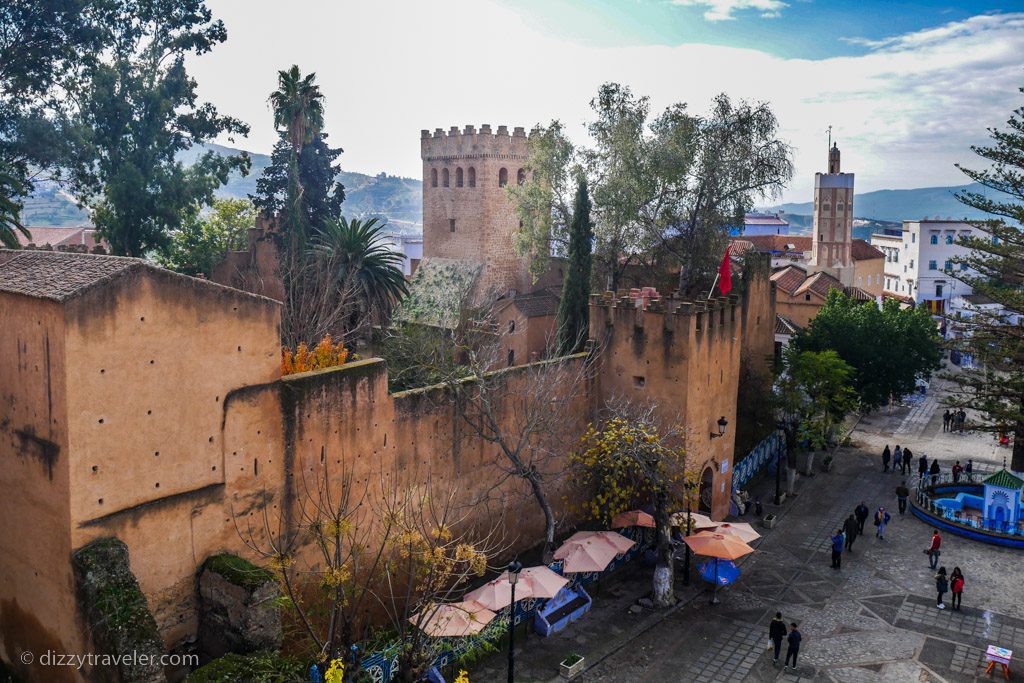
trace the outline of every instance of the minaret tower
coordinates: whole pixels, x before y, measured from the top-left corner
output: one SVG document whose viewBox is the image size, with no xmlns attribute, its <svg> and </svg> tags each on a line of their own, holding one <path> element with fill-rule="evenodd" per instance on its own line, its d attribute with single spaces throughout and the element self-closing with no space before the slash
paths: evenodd
<svg viewBox="0 0 1024 683">
<path fill-rule="evenodd" d="M 835 142 L 828 151 L 828 173 L 815 173 L 812 251 L 811 256 L 811 264 L 819 268 L 841 268 L 851 266 L 854 186 L 854 174 L 841 172 L 840 152 Z"/>
</svg>

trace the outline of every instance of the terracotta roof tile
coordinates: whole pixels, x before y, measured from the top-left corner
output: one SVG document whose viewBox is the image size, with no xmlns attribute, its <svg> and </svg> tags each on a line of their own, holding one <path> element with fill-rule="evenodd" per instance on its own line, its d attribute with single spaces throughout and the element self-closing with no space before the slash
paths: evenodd
<svg viewBox="0 0 1024 683">
<path fill-rule="evenodd" d="M 802 269 L 796 266 L 791 265 L 773 273 L 771 276 L 771 280 L 776 283 L 777 288 L 782 290 L 792 296 L 800 286 L 804 283 L 807 278 L 806 272 Z"/>
<path fill-rule="evenodd" d="M 0 291 L 59 301 L 64 301 L 100 283 L 114 278 L 129 271 L 150 266 L 140 259 L 123 257 L 33 250 L 0 250 Z"/>
<path fill-rule="evenodd" d="M 851 249 L 851 256 L 854 261 L 860 261 L 884 258 L 884 253 L 880 250 L 874 247 L 866 241 L 862 239 L 853 239 Z"/>
<path fill-rule="evenodd" d="M 746 235 L 741 238 L 752 244 L 755 249 L 762 252 L 771 252 L 795 254 L 810 251 L 812 244 L 812 237 L 804 235 Z"/>
<path fill-rule="evenodd" d="M 823 298 L 827 297 L 829 292 L 834 288 L 844 292 L 844 287 L 838 279 L 822 271 L 820 271 L 807 277 L 803 284 L 796 289 L 796 294 L 811 292 Z"/>
<path fill-rule="evenodd" d="M 775 334 L 788 335 L 793 335 L 802 330 L 800 326 L 796 325 L 793 321 L 786 317 L 778 314 L 776 316 L 776 321 Z"/>
<path fill-rule="evenodd" d="M 517 296 L 513 299 L 513 304 L 517 307 L 522 314 L 528 318 L 552 315 L 556 315 L 560 301 L 560 298 L 548 291 L 542 290 L 543 291 Z"/>
</svg>

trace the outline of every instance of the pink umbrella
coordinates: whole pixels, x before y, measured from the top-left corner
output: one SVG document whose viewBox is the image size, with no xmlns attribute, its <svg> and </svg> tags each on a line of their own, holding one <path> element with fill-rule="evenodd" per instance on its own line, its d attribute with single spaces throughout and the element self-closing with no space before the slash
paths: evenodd
<svg viewBox="0 0 1024 683">
<path fill-rule="evenodd" d="M 636 543 L 616 532 L 604 531 L 581 531 L 573 535 L 554 552 L 554 559 L 564 561 L 563 571 L 568 573 L 603 571 L 614 558 L 630 549 Z"/>
<path fill-rule="evenodd" d="M 656 524 L 653 516 L 640 510 L 632 510 L 634 511 L 623 512 L 613 517 L 611 524 L 612 529 L 637 526 L 640 527 L 655 528 Z"/>
<path fill-rule="evenodd" d="M 762 536 L 748 523 L 721 523 L 712 530 L 716 533 L 726 534 L 735 536 L 746 543 L 750 543 Z"/>
<path fill-rule="evenodd" d="M 545 566 L 536 566 L 523 569 L 520 573 L 516 591 L 516 598 L 541 598 L 546 599 L 553 598 L 569 581 L 564 577 Z M 507 581 L 508 572 L 499 577 Z"/>
<path fill-rule="evenodd" d="M 464 636 L 477 634 L 496 616 L 494 612 L 473 601 L 465 601 L 457 603 L 445 603 L 428 606 L 423 609 L 428 613 L 419 624 L 422 613 L 415 615 L 409 619 L 410 623 L 417 626 L 426 634 L 433 637 L 452 636 Z"/>
<path fill-rule="evenodd" d="M 463 600 L 473 600 L 489 610 L 496 611 L 504 608 L 511 604 L 511 585 L 508 580 L 507 573 L 466 594 Z M 529 596 L 519 594 L 517 589 L 517 598 L 524 598 Z"/>
</svg>

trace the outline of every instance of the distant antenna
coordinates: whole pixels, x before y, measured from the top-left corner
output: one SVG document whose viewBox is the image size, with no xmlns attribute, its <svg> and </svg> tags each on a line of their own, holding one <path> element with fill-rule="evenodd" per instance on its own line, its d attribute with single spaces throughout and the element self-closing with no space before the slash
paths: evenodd
<svg viewBox="0 0 1024 683">
<path fill-rule="evenodd" d="M 831 151 L 832 145 L 831 138 L 831 134 L 833 126 L 829 125 L 827 130 L 828 134 L 828 142 L 827 149 Z"/>
</svg>

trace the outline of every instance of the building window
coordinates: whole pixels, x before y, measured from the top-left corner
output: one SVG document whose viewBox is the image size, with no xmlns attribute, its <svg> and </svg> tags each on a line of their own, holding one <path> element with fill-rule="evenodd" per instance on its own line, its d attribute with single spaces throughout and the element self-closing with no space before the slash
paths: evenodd
<svg viewBox="0 0 1024 683">
<path fill-rule="evenodd" d="M 914 259 L 911 259 L 909 263 L 909 266 L 912 270 L 914 267 Z"/>
<path fill-rule="evenodd" d="M 953 269 L 952 261 L 947 259 L 944 264 L 944 270 L 949 271 Z"/>
<path fill-rule="evenodd" d="M 515 362 L 515 354 L 514 349 L 509 349 L 507 357 L 507 362 L 508 366 L 513 366 Z"/>
<path fill-rule="evenodd" d="M 446 168 L 442 170 L 442 183 L 443 187 L 450 187 L 450 177 L 449 170 Z"/>
<path fill-rule="evenodd" d="M 526 173 L 524 169 L 519 169 L 517 173 L 517 184 L 521 186 L 526 182 Z"/>
<path fill-rule="evenodd" d="M 508 183 L 508 172 L 506 168 L 501 168 L 499 172 L 499 177 L 498 181 L 499 187 L 506 187 Z"/>
<path fill-rule="evenodd" d="M 845 206 L 843 202 L 839 202 L 837 205 L 837 212 L 841 212 L 840 213 L 844 211 Z"/>
<path fill-rule="evenodd" d="M 858 276 L 857 281 L 857 285 L 858 287 L 862 286 L 863 282 L 863 278 L 862 276 Z M 869 285 L 870 283 L 870 275 L 869 277 Z"/>
<path fill-rule="evenodd" d="M 438 184 L 438 174 L 437 169 L 431 169 L 431 187 L 437 188 Z"/>
<path fill-rule="evenodd" d="M 899 261 L 899 252 L 900 251 L 896 250 L 894 252 L 894 262 L 898 263 Z"/>
<path fill-rule="evenodd" d="M 644 376 L 634 376 L 633 381 L 634 387 L 638 389 L 646 387 L 645 386 L 646 381 Z"/>
<path fill-rule="evenodd" d="M 928 269 L 933 271 L 938 269 L 937 268 L 937 261 L 935 260 L 930 260 L 928 263 Z"/>
<path fill-rule="evenodd" d="M 966 271 L 967 269 L 967 264 L 963 262 L 962 261 L 959 265 L 960 272 L 961 271 Z"/>
<path fill-rule="evenodd" d="M 458 167 L 456 170 L 456 187 L 460 187 L 460 188 L 464 186 L 464 173 L 462 168 Z"/>
<path fill-rule="evenodd" d="M 930 237 L 930 244 L 935 245 L 939 244 L 938 243 L 938 235 L 933 233 Z"/>
<path fill-rule="evenodd" d="M 513 334 L 515 331 L 515 320 L 509 320 L 507 326 L 508 334 Z"/>
<path fill-rule="evenodd" d="M 449 229 L 452 234 L 456 231 L 456 221 L 454 218 L 450 218 L 449 221 Z"/>
<path fill-rule="evenodd" d="M 941 298 L 943 295 L 943 285 L 941 284 L 936 284 L 935 290 L 935 294 L 937 298 Z"/>
<path fill-rule="evenodd" d="M 916 233 L 911 233 L 912 243 L 916 243 Z"/>
<path fill-rule="evenodd" d="M 805 294 L 805 301 L 810 301 L 811 299 L 811 295 L 809 294 Z"/>
<path fill-rule="evenodd" d="M 952 245 L 954 242 L 954 235 L 952 234 L 947 234 L 945 239 L 945 243 L 948 245 Z"/>
<path fill-rule="evenodd" d="M 476 187 L 476 173 L 474 167 L 468 167 L 468 185 L 471 189 Z"/>
<path fill-rule="evenodd" d="M 823 212 L 827 212 L 826 213 L 830 211 L 831 205 L 827 203 L 823 204 Z"/>
</svg>

